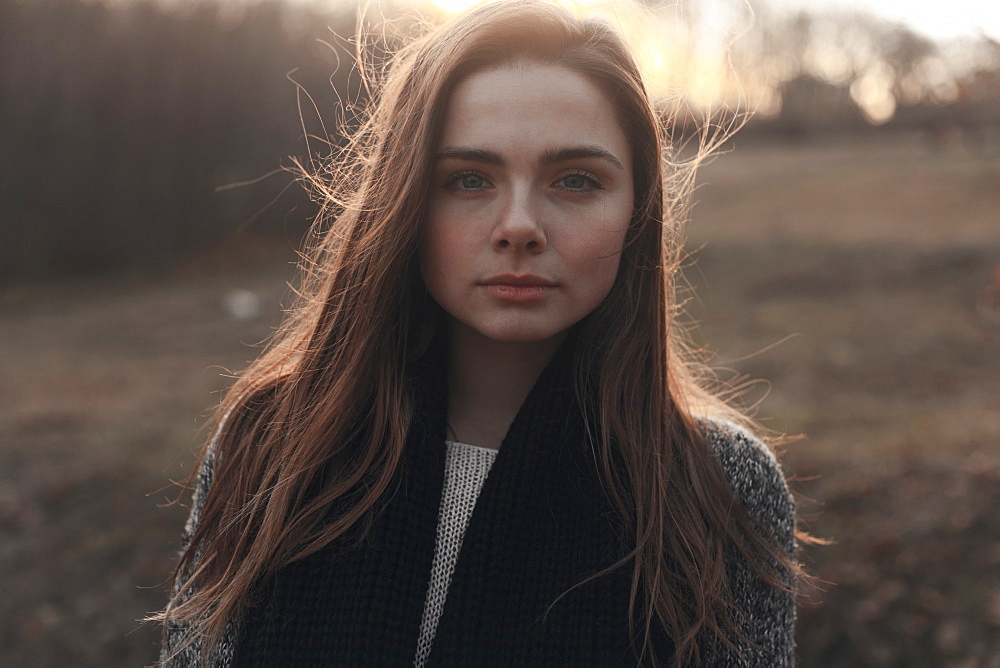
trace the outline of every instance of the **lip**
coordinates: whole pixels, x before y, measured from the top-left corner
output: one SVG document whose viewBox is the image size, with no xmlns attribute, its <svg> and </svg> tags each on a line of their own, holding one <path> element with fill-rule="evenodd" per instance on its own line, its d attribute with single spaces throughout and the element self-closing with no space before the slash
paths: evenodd
<svg viewBox="0 0 1000 668">
<path fill-rule="evenodd" d="M 485 280 L 482 284 L 487 285 L 523 286 L 544 287 L 554 287 L 556 283 L 540 276 L 529 274 L 518 275 L 512 274 L 501 274 Z"/>
<path fill-rule="evenodd" d="M 552 286 L 534 285 L 518 285 L 498 283 L 483 285 L 482 287 L 490 297 L 498 301 L 516 303 L 526 303 L 539 302 L 545 300 L 549 293 L 553 288 Z"/>
<path fill-rule="evenodd" d="M 492 298 L 502 302 L 523 303 L 539 302 L 545 300 L 556 283 L 543 277 L 531 274 L 514 275 L 509 273 L 494 276 L 486 280 L 481 284 L 485 290 Z"/>
</svg>

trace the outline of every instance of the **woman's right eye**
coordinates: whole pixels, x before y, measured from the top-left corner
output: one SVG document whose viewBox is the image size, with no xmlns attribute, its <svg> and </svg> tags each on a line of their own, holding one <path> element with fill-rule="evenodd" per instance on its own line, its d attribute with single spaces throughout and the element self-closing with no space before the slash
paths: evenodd
<svg viewBox="0 0 1000 668">
<path fill-rule="evenodd" d="M 456 190 L 465 191 L 471 191 L 480 190 L 487 188 L 491 185 L 484 177 L 477 173 L 473 172 L 464 172 L 453 175 L 447 182 L 446 187 Z"/>
</svg>

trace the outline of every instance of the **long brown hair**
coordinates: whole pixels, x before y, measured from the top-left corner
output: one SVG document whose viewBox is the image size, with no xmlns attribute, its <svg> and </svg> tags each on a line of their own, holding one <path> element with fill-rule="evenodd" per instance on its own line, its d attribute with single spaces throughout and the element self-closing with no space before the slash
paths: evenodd
<svg viewBox="0 0 1000 668">
<path fill-rule="evenodd" d="M 690 179 L 665 170 L 667 143 L 636 64 L 621 36 L 603 20 L 573 18 L 566 10 L 540 0 L 516 0 L 485 5 L 400 48 L 375 93 L 371 111 L 341 156 L 310 180 L 321 206 L 297 304 L 265 352 L 231 388 L 218 410 L 212 486 L 174 574 L 180 586 L 160 620 L 198 620 L 205 648 L 213 645 L 246 605 L 254 584 L 323 548 L 366 517 L 385 492 L 402 455 L 414 410 L 405 371 L 424 354 L 441 327 L 441 311 L 427 294 L 418 271 L 418 239 L 427 199 L 429 169 L 451 89 L 472 73 L 520 61 L 555 64 L 583 74 L 601 88 L 614 105 L 634 153 L 635 205 L 614 287 L 599 307 L 576 326 L 579 356 L 575 362 L 577 394 L 602 431 L 593 435 L 605 488 L 635 541 L 631 554 L 607 570 L 630 564 L 633 576 L 629 624 L 644 619 L 642 659 L 650 648 L 651 624 L 661 623 L 676 643 L 675 665 L 696 657 L 706 632 L 730 643 L 737 613 L 727 597 L 725 554 L 734 551 L 775 587 L 789 587 L 796 568 L 789 555 L 738 506 L 722 469 L 700 434 L 695 415 L 720 415 L 748 423 L 713 392 L 709 377 L 686 350 L 677 318 L 676 277 L 682 254 L 676 207 L 684 202 Z M 344 510 L 326 521 L 333 505 Z"/>
</svg>

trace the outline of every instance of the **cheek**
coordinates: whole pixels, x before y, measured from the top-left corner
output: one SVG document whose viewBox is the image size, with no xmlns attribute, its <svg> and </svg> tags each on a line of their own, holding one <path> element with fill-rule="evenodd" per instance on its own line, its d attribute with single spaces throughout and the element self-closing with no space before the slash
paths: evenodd
<svg viewBox="0 0 1000 668">
<path fill-rule="evenodd" d="M 469 242 L 463 236 L 463 229 L 468 225 L 463 225 L 464 217 L 444 207 L 432 206 L 424 225 L 421 237 L 421 248 L 429 257 L 438 257 L 451 256 Z"/>
<path fill-rule="evenodd" d="M 433 292 L 446 288 L 455 282 L 455 276 L 463 265 L 463 250 L 467 245 L 455 230 L 455 226 L 436 218 L 428 220 L 421 235 L 419 254 L 420 270 L 426 286 Z"/>
<path fill-rule="evenodd" d="M 573 254 L 577 260 L 575 271 L 587 277 L 587 283 L 590 290 L 596 293 L 602 298 L 609 293 L 616 279 L 619 270 L 628 223 L 624 222 L 620 224 L 608 224 L 590 234 L 578 237 L 577 252 Z"/>
<path fill-rule="evenodd" d="M 620 262 L 623 234 L 616 231 L 592 236 L 577 246 L 573 255 L 575 259 L 572 270 L 580 282 L 578 284 L 585 292 L 587 299 L 599 302 L 609 293 L 616 279 Z"/>
<path fill-rule="evenodd" d="M 571 237 L 574 248 L 572 254 L 581 269 L 589 267 L 591 270 L 603 273 L 607 271 L 615 274 L 624 243 L 628 223 L 616 223 L 605 222 L 582 234 L 577 234 Z"/>
</svg>

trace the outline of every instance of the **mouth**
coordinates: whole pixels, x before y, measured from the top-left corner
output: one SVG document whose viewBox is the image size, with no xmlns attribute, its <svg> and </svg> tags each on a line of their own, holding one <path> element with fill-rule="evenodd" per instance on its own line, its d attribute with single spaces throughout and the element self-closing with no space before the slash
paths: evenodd
<svg viewBox="0 0 1000 668">
<path fill-rule="evenodd" d="M 555 282 L 536 275 L 528 274 L 521 275 L 507 274 L 504 274 L 495 276 L 483 281 L 482 285 L 491 286 L 532 287 L 543 288 L 556 286 Z"/>
<path fill-rule="evenodd" d="M 481 284 L 483 288 L 490 297 L 501 302 L 524 304 L 545 301 L 557 283 L 536 275 L 527 274 L 523 275 L 504 274 L 489 278 Z"/>
</svg>

